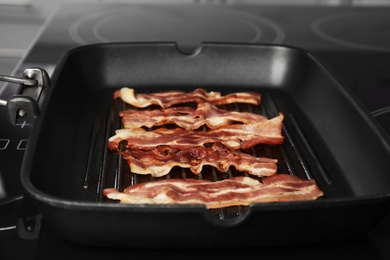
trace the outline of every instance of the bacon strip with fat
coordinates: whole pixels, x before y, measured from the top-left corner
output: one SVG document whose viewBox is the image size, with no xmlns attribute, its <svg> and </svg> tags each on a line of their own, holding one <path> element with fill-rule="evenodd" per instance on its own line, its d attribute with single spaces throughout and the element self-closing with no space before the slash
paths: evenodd
<svg viewBox="0 0 390 260">
<path fill-rule="evenodd" d="M 125 102 L 139 108 L 147 107 L 153 105 L 157 105 L 163 108 L 170 107 L 177 104 L 182 104 L 191 102 L 202 103 L 207 102 L 215 105 L 219 105 L 235 103 L 244 103 L 257 105 L 260 103 L 261 97 L 260 93 L 250 92 L 237 92 L 223 96 L 220 92 L 216 92 L 212 91 L 208 92 L 206 90 L 199 88 L 191 92 L 177 91 L 172 91 L 156 92 L 148 94 L 144 93 L 135 94 L 134 89 L 125 87 L 114 92 L 114 99 L 121 98 Z"/>
<path fill-rule="evenodd" d="M 161 128 L 151 131 L 147 131 L 142 128 L 132 129 L 117 129 L 115 135 L 110 137 L 108 143 L 109 150 L 118 150 L 120 141 L 127 140 L 127 147 L 135 149 L 150 149 L 160 145 L 168 145 L 173 148 L 182 149 L 191 146 L 200 146 L 209 143 L 219 142 L 225 145 L 231 149 L 247 149 L 259 144 L 281 144 L 284 140 L 282 133 L 282 124 L 284 117 L 282 113 L 278 114 L 280 115 L 266 121 L 244 124 L 234 124 L 206 131 L 188 130 L 180 128 L 171 129 Z"/>
<path fill-rule="evenodd" d="M 234 177 L 214 182 L 208 180 L 192 179 L 168 179 L 136 184 L 126 188 L 121 192 L 114 188 L 107 188 L 103 190 L 103 195 L 113 200 L 118 200 L 122 203 L 135 204 L 203 204 L 208 208 L 218 208 L 241 205 L 246 206 L 256 203 L 315 200 L 324 195 L 314 180 L 307 180 L 288 174 L 276 174 L 269 177 L 265 177 L 261 182 L 249 177 Z"/>
<path fill-rule="evenodd" d="M 245 123 L 260 122 L 268 120 L 266 116 L 248 112 L 229 111 L 217 108 L 217 107 L 208 103 L 199 103 L 197 108 L 189 107 L 173 107 L 164 109 L 142 110 L 131 109 L 119 112 L 119 115 L 122 119 L 123 126 L 127 129 L 145 127 L 151 128 L 154 126 L 161 126 L 167 124 L 175 124 L 180 127 L 186 129 L 197 129 L 206 124 L 211 129 L 231 124 L 235 122 Z"/>
<path fill-rule="evenodd" d="M 142 174 L 150 174 L 154 177 L 160 177 L 169 173 L 174 166 L 179 166 L 183 168 L 189 168 L 195 175 L 201 172 L 204 165 L 211 165 L 221 172 L 225 172 L 229 170 L 230 166 L 234 166 L 239 171 L 245 172 L 260 177 L 269 176 L 275 174 L 277 170 L 277 160 L 263 157 L 256 157 L 239 151 L 231 150 L 219 143 L 215 143 L 209 148 L 202 146 L 191 147 L 180 150 L 172 148 L 168 146 L 159 146 L 154 149 L 148 150 L 128 149 L 120 153 L 128 163 L 133 173 Z"/>
</svg>

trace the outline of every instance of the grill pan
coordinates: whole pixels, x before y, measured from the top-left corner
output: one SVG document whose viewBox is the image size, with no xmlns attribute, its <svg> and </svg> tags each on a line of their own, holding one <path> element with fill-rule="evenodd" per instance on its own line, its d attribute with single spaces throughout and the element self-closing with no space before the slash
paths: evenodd
<svg viewBox="0 0 390 260">
<path fill-rule="evenodd" d="M 363 235 L 383 219 L 389 208 L 390 184 L 389 164 L 390 160 L 389 138 L 349 89 L 338 81 L 327 66 L 307 51 L 289 46 L 275 45 L 204 43 L 194 51 L 180 49 L 175 43 L 113 43 L 82 46 L 68 51 L 57 66 L 51 79 L 51 86 L 43 89 L 44 99 L 40 107 L 41 114 L 35 119 L 21 169 L 21 180 L 27 196 L 33 201 L 45 221 L 62 237 L 77 244 L 91 246 L 143 248 L 196 248 L 255 247 L 312 243 L 355 238 Z M 306 179 L 315 179 L 325 196 L 315 201 L 260 203 L 245 207 L 233 207 L 209 210 L 202 205 L 137 205 L 119 204 L 102 197 L 102 189 L 109 187 L 123 188 L 134 183 L 155 180 L 147 176 L 135 176 L 118 154 L 107 150 L 107 140 L 120 127 L 119 110 L 127 107 L 121 101 L 112 99 L 113 91 L 125 86 L 134 88 L 138 93 L 171 90 L 191 91 L 199 87 L 225 94 L 241 91 L 255 91 L 262 94 L 262 106 L 230 105 L 224 108 L 231 110 L 251 111 L 272 117 L 281 112 L 285 114 L 283 134 L 286 138 L 283 145 L 257 147 L 250 152 L 256 155 L 266 155 L 279 159 L 278 172 L 293 174 Z M 186 170 L 174 167 L 167 177 L 221 179 L 237 175 L 234 169 L 220 174 L 211 168 L 206 167 L 200 176 L 194 176 Z"/>
</svg>

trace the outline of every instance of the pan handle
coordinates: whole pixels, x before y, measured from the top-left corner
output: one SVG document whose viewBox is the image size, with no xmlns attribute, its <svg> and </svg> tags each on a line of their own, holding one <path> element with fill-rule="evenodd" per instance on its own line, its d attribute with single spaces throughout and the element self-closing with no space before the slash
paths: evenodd
<svg viewBox="0 0 390 260">
<path fill-rule="evenodd" d="M 0 81 L 5 81 L 5 82 L 21 84 L 28 86 L 34 86 L 38 84 L 38 81 L 36 79 L 24 78 L 13 77 L 13 76 L 0 75 Z"/>
<path fill-rule="evenodd" d="M 0 81 L 20 84 L 21 88 L 20 94 L 16 94 L 7 101 L 5 100 L 0 100 L 0 106 L 6 106 L 8 111 L 9 119 L 12 125 L 16 125 L 19 119 L 24 119 L 31 127 L 35 120 L 40 114 L 39 106 L 42 90 L 50 85 L 50 80 L 48 75 L 46 71 L 42 69 L 38 68 L 26 68 L 22 73 L 22 78 L 10 76 L 0 75 Z"/>
</svg>

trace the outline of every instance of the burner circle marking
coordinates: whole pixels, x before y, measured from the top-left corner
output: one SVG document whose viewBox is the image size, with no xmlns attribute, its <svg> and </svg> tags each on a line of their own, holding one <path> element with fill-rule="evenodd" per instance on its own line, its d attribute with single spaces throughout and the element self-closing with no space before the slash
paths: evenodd
<svg viewBox="0 0 390 260">
<path fill-rule="evenodd" d="M 73 22 L 69 28 L 68 33 L 72 40 L 81 45 L 100 42 L 110 42 L 109 38 L 102 34 L 101 30 L 102 26 L 106 25 L 111 21 L 118 19 L 129 18 L 131 16 L 121 8 L 119 9 L 105 10 L 85 16 Z M 263 32 L 258 23 L 265 25 L 275 34 L 272 39 L 265 42 L 270 43 L 279 44 L 283 42 L 285 37 L 285 34 L 282 28 L 277 24 L 265 18 L 234 10 L 223 9 L 223 12 L 218 12 L 215 14 L 211 13 L 212 16 L 217 15 L 223 18 L 229 17 L 229 21 L 233 21 L 234 26 L 244 25 L 245 28 L 249 28 L 254 34 L 249 40 L 250 43 L 255 43 L 261 41 L 265 32 Z M 81 35 L 82 28 L 87 26 L 92 23 L 92 31 L 87 33 L 89 34 L 89 38 L 84 35 Z M 155 9 L 158 11 L 157 15 L 161 15 L 160 11 L 168 11 L 175 14 L 176 9 Z M 201 21 L 193 20 L 197 26 L 200 26 Z M 211 12 L 222 10 L 220 9 L 209 9 Z M 223 37 L 230 37 L 229 33 L 221 35 Z M 213 35 L 209 34 L 208 37 L 218 37 Z M 202 13 L 205 9 L 197 9 Z M 203 41 L 207 41 L 207 39 L 202 39 Z M 148 34 L 146 38 L 150 37 Z M 131 10 L 134 11 L 133 7 Z M 237 33 L 242 33 L 241 31 Z M 181 10 L 180 8 L 179 15 Z"/>
<path fill-rule="evenodd" d="M 341 14 L 324 17 L 316 20 L 311 24 L 311 30 L 318 36 L 328 41 L 347 47 L 369 50 L 378 51 L 390 51 L 390 47 L 380 46 L 374 46 L 369 44 L 361 43 L 354 42 L 353 40 L 348 40 L 340 39 L 329 34 L 323 31 L 322 27 L 328 22 L 340 20 L 339 24 L 341 29 L 343 24 L 343 19 L 358 19 L 359 22 L 361 22 L 365 19 L 369 19 L 375 16 L 375 22 L 378 18 L 378 14 L 365 14 L 365 15 L 354 13 L 349 13 L 347 14 Z M 357 27 L 350 27 L 349 29 L 360 29 Z M 390 19 L 387 15 L 382 17 L 386 19 Z M 386 33 L 390 36 L 390 31 Z"/>
</svg>

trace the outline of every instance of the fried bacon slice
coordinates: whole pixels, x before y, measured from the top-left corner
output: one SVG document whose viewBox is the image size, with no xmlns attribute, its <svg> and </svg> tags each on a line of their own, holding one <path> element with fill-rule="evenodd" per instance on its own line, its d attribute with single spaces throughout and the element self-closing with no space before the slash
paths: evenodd
<svg viewBox="0 0 390 260">
<path fill-rule="evenodd" d="M 154 177 L 160 177 L 169 173 L 174 166 L 179 166 L 183 168 L 188 168 L 195 174 L 200 174 L 204 165 L 211 165 L 221 172 L 225 172 L 229 170 L 230 166 L 234 166 L 239 171 L 245 172 L 259 177 L 268 176 L 275 174 L 277 169 L 277 160 L 263 157 L 255 157 L 245 153 L 238 151 L 231 150 L 222 144 L 218 143 L 214 143 L 211 147 L 207 148 L 203 146 L 190 147 L 182 150 L 175 149 L 169 146 L 159 146 L 154 149 L 148 150 L 130 149 L 120 152 L 128 163 L 133 173 L 142 174 L 150 174 Z"/>
<path fill-rule="evenodd" d="M 203 204 L 208 208 L 219 208 L 233 206 L 248 206 L 254 203 L 275 202 L 298 201 L 315 200 L 324 195 L 314 180 L 305 180 L 293 175 L 285 174 L 276 174 L 265 178 L 261 182 L 249 177 L 234 177 L 214 182 L 208 180 L 194 179 L 168 179 L 136 184 L 126 188 L 121 192 L 114 188 L 107 188 L 103 190 L 103 195 L 113 200 L 118 200 L 122 203 L 135 204 Z"/>
<path fill-rule="evenodd" d="M 197 129 L 206 124 L 211 129 L 231 124 L 236 122 L 243 123 L 260 122 L 268 120 L 266 116 L 253 113 L 245 112 L 229 111 L 217 108 L 217 107 L 208 103 L 199 103 L 197 108 L 191 107 L 173 107 L 164 109 L 146 110 L 141 110 L 131 109 L 119 112 L 119 115 L 122 119 L 123 126 L 127 129 L 145 127 L 151 128 L 154 126 L 161 126 L 167 124 L 175 124 L 180 127 L 186 129 Z"/>
<path fill-rule="evenodd" d="M 108 148 L 111 150 L 118 150 L 120 141 L 127 140 L 127 148 L 140 149 L 150 149 L 162 145 L 168 145 L 173 148 L 182 149 L 191 146 L 200 146 L 209 143 L 219 142 L 225 145 L 231 149 L 247 149 L 259 144 L 281 144 L 284 140 L 282 133 L 282 124 L 284 117 L 282 113 L 278 114 L 280 115 L 266 121 L 244 124 L 234 124 L 206 131 L 188 130 L 180 128 L 171 129 L 161 128 L 151 131 L 147 131 L 142 128 L 132 129 L 117 129 L 115 135 L 110 137 L 108 141 Z"/>
<path fill-rule="evenodd" d="M 222 96 L 220 92 L 216 92 L 212 91 L 208 92 L 206 90 L 199 88 L 191 92 L 177 91 L 172 91 L 156 92 L 148 94 L 144 93 L 135 94 L 133 88 L 122 88 L 114 92 L 114 99 L 121 98 L 125 102 L 139 108 L 147 107 L 153 105 L 157 105 L 163 108 L 170 107 L 177 104 L 181 104 L 193 102 L 200 103 L 208 102 L 214 105 L 219 105 L 235 103 L 244 103 L 258 105 L 261 99 L 261 95 L 254 92 L 238 92 Z"/>
</svg>

